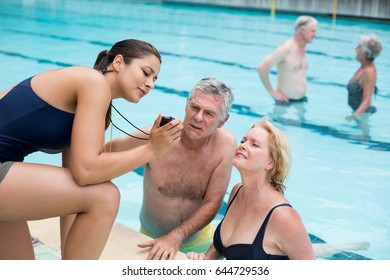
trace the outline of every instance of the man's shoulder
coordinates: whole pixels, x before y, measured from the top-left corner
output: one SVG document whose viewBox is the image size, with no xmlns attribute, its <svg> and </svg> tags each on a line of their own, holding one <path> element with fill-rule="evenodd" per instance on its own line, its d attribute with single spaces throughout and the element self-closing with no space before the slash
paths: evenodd
<svg viewBox="0 0 390 280">
<path fill-rule="evenodd" d="M 291 38 L 289 39 L 288 39 L 283 42 L 277 47 L 280 50 L 284 50 L 282 51 L 289 52 L 291 50 L 295 43 L 295 41 Z"/>
<path fill-rule="evenodd" d="M 269 54 L 266 58 L 274 60 L 274 64 L 278 63 L 284 59 L 284 58 L 290 54 L 292 49 L 293 49 L 293 43 L 292 39 L 289 39 L 281 43 L 274 49 L 272 53 Z"/>
<path fill-rule="evenodd" d="M 229 130 L 223 127 L 222 127 L 218 129 L 217 128 L 216 135 L 216 141 L 226 143 L 236 143 L 236 136 Z"/>
<path fill-rule="evenodd" d="M 215 151 L 218 153 L 222 152 L 224 155 L 227 151 L 228 153 L 232 152 L 236 149 L 237 145 L 237 141 L 236 137 L 232 132 L 227 129 L 223 128 L 219 128 L 216 133 L 214 143 Z"/>
</svg>

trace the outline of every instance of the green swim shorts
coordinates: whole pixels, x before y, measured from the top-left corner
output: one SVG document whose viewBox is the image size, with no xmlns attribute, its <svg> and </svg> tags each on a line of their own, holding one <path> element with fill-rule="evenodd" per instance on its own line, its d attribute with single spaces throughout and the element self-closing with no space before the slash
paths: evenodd
<svg viewBox="0 0 390 280">
<path fill-rule="evenodd" d="M 179 250 L 184 253 L 190 252 L 205 253 L 213 242 L 213 236 L 215 229 L 214 225 L 211 223 L 204 227 L 196 238 L 187 243 L 182 243 L 180 246 Z M 152 238 L 155 238 L 141 225 L 140 232 Z"/>
</svg>

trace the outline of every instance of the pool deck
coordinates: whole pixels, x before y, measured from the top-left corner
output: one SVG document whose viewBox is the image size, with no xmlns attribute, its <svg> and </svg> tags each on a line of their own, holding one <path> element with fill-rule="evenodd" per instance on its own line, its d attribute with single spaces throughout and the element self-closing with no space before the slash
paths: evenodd
<svg viewBox="0 0 390 280">
<path fill-rule="evenodd" d="M 119 223 L 115 223 L 113 227 L 106 245 L 101 256 L 100 260 L 145 260 L 150 249 L 144 249 L 137 247 L 137 244 L 146 241 L 151 240 L 151 238 Z M 46 220 L 32 221 L 28 222 L 32 236 L 38 238 L 40 242 L 34 247 L 37 259 L 40 260 L 60 259 L 60 243 L 59 218 L 44 219 Z M 186 260 L 187 258 L 184 253 L 178 252 L 175 258 L 177 260 Z"/>
</svg>

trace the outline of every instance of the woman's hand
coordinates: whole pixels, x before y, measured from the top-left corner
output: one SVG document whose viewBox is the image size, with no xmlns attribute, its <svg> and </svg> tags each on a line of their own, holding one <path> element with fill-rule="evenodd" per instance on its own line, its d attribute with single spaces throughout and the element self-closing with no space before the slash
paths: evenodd
<svg viewBox="0 0 390 280">
<path fill-rule="evenodd" d="M 188 252 L 187 254 L 187 258 L 191 260 L 205 260 L 206 258 L 206 257 L 205 253 L 204 253 Z"/>
<path fill-rule="evenodd" d="M 181 130 L 183 129 L 183 125 L 181 121 L 177 119 L 171 121 L 165 125 L 161 127 L 160 126 L 162 116 L 161 113 L 155 121 L 151 130 L 149 138 L 148 145 L 151 145 L 153 151 L 156 156 L 159 156 L 165 153 L 173 147 L 176 143 L 180 141 Z"/>
</svg>

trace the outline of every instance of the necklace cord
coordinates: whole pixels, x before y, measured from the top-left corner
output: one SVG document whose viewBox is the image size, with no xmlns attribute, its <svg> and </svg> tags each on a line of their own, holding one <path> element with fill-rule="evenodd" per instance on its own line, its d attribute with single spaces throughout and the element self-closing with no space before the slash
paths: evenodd
<svg viewBox="0 0 390 280">
<path fill-rule="evenodd" d="M 125 120 L 132 126 L 138 130 L 139 131 L 145 134 L 145 135 L 149 135 L 150 134 L 142 130 L 136 126 L 131 122 L 124 116 L 123 116 L 115 106 L 111 104 L 111 107 Z M 143 138 L 132 135 L 123 130 L 114 124 L 112 120 L 111 116 L 109 116 L 110 123 L 117 129 L 123 133 L 127 135 L 136 139 L 143 140 L 148 140 L 148 138 Z"/>
<path fill-rule="evenodd" d="M 150 134 L 142 130 L 129 121 L 129 120 L 120 113 L 118 109 L 115 108 L 117 107 L 113 107 L 115 106 L 111 104 L 111 107 L 125 120 L 132 126 L 138 130 L 146 135 L 148 135 Z"/>
</svg>

